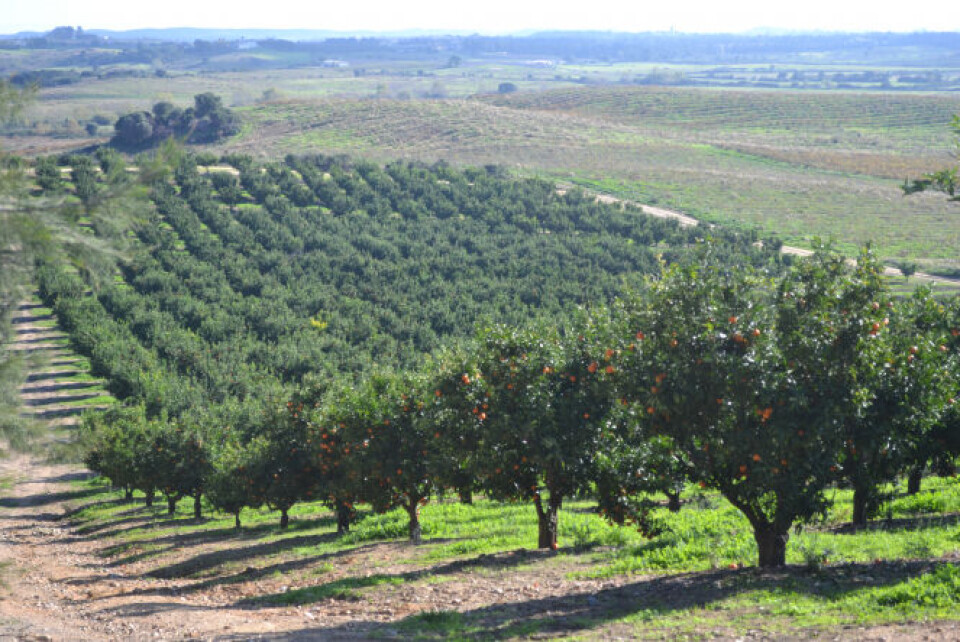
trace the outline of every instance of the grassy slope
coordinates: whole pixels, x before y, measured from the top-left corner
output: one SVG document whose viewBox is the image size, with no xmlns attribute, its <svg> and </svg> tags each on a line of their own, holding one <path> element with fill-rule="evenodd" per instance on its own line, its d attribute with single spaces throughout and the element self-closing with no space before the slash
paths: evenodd
<svg viewBox="0 0 960 642">
<path fill-rule="evenodd" d="M 912 176 L 948 162 L 946 124 L 952 109 L 960 110 L 960 101 L 938 97 L 911 96 L 888 100 L 882 95 L 848 94 L 827 97 L 830 119 L 787 122 L 777 131 L 769 123 L 779 114 L 803 114 L 812 96 L 808 94 L 682 90 L 664 90 L 659 111 L 648 116 L 622 115 L 615 102 L 603 100 L 611 91 L 644 96 L 644 89 L 561 91 L 588 106 L 540 109 L 544 103 L 563 102 L 552 93 L 497 101 L 363 101 L 340 99 L 270 103 L 245 110 L 247 125 L 242 136 L 225 147 L 267 156 L 306 152 L 347 153 L 384 159 L 397 157 L 465 163 L 502 163 L 526 173 L 546 174 L 624 196 L 680 209 L 708 220 L 750 224 L 778 233 L 792 244 L 807 245 L 815 235 L 837 238 L 849 248 L 872 240 L 883 257 L 952 261 L 960 247 L 960 220 L 955 207 L 934 194 L 903 198 L 897 181 L 883 175 L 902 171 Z M 886 139 L 884 132 L 898 121 L 904 124 Z M 923 116 L 928 101 L 936 116 Z M 737 123 L 759 123 L 753 130 Z M 857 173 L 844 165 L 852 163 L 861 169 Z M 872 109 L 880 115 L 863 115 Z"/>
</svg>

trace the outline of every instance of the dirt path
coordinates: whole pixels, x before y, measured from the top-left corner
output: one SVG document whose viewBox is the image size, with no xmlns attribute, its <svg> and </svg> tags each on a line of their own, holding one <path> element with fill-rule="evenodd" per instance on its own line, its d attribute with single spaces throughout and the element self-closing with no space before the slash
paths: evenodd
<svg viewBox="0 0 960 642">
<path fill-rule="evenodd" d="M 680 225 L 686 227 L 696 226 L 700 223 L 697 219 L 681 212 L 664 208 L 651 206 L 637 203 L 605 194 L 597 194 L 597 200 L 607 204 L 632 203 L 641 207 L 644 213 L 658 218 L 673 219 L 679 221 Z M 931 283 L 939 282 L 960 285 L 960 278 L 952 278 L 932 275 L 918 271 L 911 276 L 918 281 L 925 281 Z M 809 256 L 813 254 L 812 250 L 791 246 L 784 245 L 781 249 L 781 253 L 798 256 Z M 885 266 L 883 272 L 885 276 L 903 277 L 902 271 L 896 267 Z M 855 260 L 849 259 L 850 264 L 855 264 Z"/>
<path fill-rule="evenodd" d="M 98 538 L 80 536 L 62 517 L 82 502 L 84 491 L 71 490 L 67 483 L 88 474 L 74 466 L 51 466 L 34 457 L 22 455 L 0 462 L 0 477 L 16 480 L 0 502 L 0 565 L 4 587 L 0 592 L 0 640 L 129 640 L 203 638 L 228 635 L 243 639 L 254 633 L 276 630 L 263 613 L 254 613 L 241 609 L 224 610 L 221 603 L 205 594 L 180 595 L 181 581 L 163 581 L 126 573 L 123 568 L 115 568 L 100 553 L 102 545 Z"/>
</svg>

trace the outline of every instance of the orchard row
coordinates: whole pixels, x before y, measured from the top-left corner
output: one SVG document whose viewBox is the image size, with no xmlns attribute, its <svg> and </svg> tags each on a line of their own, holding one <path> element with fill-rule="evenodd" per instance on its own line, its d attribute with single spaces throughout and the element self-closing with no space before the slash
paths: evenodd
<svg viewBox="0 0 960 642">
<path fill-rule="evenodd" d="M 604 206 L 576 192 L 560 195 L 548 181 L 512 181 L 496 168 L 462 170 L 398 163 L 382 167 L 314 156 L 261 167 L 244 157 L 227 158 L 237 172 L 200 172 L 195 157 L 183 157 L 170 172 L 154 162 L 141 165 L 138 176 L 150 186 L 154 210 L 142 212 L 116 284 L 71 272 L 50 259 L 37 271 L 41 292 L 91 364 L 129 406 L 88 420 L 84 433 L 90 466 L 121 486 L 166 495 L 168 502 L 205 495 L 219 508 L 239 517 L 243 507 L 267 504 L 285 515 L 296 501 L 324 500 L 337 512 L 341 530 L 349 528 L 355 503 L 407 508 L 413 538 L 419 535 L 418 506 L 446 489 L 533 502 L 540 519 L 540 546 L 554 546 L 561 502 L 574 493 L 593 493 L 607 517 L 656 535 L 649 493 L 665 492 L 676 508 L 679 488 L 690 481 L 721 491 L 754 525 L 762 565 L 781 564 L 790 527 L 827 509 L 826 489 L 839 483 L 855 488 L 855 521 L 862 524 L 879 505 L 881 484 L 909 471 L 915 480 L 930 461 L 949 466 L 958 451 L 954 399 L 957 311 L 921 291 L 909 302 L 892 299 L 867 254 L 854 272 L 840 258 L 823 252 L 788 269 L 775 254 L 752 247 L 753 238 L 719 229 L 706 232 L 644 217 L 635 209 Z M 38 182 L 46 194 L 76 194 L 99 233 L 110 230 L 97 204 L 133 181 L 117 155 L 104 151 L 97 174 L 90 160 L 71 159 L 73 187 L 62 180 L 54 159 L 37 163 Z M 569 303 L 597 306 L 572 312 Z M 638 293 L 616 300 L 626 286 Z"/>
<path fill-rule="evenodd" d="M 214 506 L 239 518 L 243 507 L 266 505 L 281 512 L 281 526 L 295 502 L 323 500 L 336 512 L 340 531 L 348 530 L 357 503 L 368 503 L 378 512 L 401 506 L 408 512 L 411 538 L 420 539 L 419 506 L 451 488 L 466 502 L 477 491 L 497 499 L 532 501 L 540 521 L 539 547 L 554 547 L 562 500 L 578 493 L 593 493 L 603 514 L 655 537 L 658 525 L 650 518 L 651 492 L 672 495 L 686 482 L 717 490 L 746 516 L 754 530 L 761 566 L 783 565 L 790 528 L 827 510 L 829 489 L 840 484 L 854 489 L 854 522 L 861 524 L 879 507 L 883 484 L 933 463 L 949 466 L 960 452 L 956 405 L 960 310 L 957 300 L 945 303 L 921 289 L 909 300 L 894 299 L 886 289 L 877 261 L 865 251 L 854 268 L 826 249 L 780 273 L 732 267 L 707 242 L 696 256 L 667 267 L 635 294 L 545 322 L 481 327 L 471 340 L 423 359 L 417 368 L 372 370 L 358 380 L 320 378 L 264 411 L 235 424 L 151 416 L 139 405 L 88 418 L 83 431 L 89 466 L 124 488 L 163 493 L 172 506 L 182 497 L 205 495 Z"/>
</svg>

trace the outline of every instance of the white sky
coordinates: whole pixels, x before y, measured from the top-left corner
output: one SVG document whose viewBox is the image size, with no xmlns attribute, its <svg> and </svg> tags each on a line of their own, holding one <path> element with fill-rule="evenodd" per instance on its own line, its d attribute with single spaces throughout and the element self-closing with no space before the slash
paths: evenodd
<svg viewBox="0 0 960 642">
<path fill-rule="evenodd" d="M 453 30 L 486 33 L 503 33 L 533 29 L 640 31 L 739 32 L 755 28 L 844 31 L 960 31 L 960 3 L 956 0 L 927 0 L 909 5 L 886 0 L 434 0 L 0 0 L 0 34 L 27 30 L 45 31 L 61 25 L 116 29 L 179 27 L 360 30 L 391 31 L 410 29 Z"/>
</svg>

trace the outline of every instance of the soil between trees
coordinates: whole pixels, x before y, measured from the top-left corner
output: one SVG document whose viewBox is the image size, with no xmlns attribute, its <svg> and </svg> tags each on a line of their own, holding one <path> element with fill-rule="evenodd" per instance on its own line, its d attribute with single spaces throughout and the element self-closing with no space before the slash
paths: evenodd
<svg viewBox="0 0 960 642">
<path fill-rule="evenodd" d="M 774 582 L 808 573 L 799 566 L 768 574 L 750 568 L 595 579 L 570 579 L 589 569 L 589 556 L 561 549 L 560 553 L 522 550 L 429 562 L 430 540 L 419 548 L 402 541 L 372 542 L 311 558 L 295 555 L 295 548 L 327 535 L 290 535 L 289 539 L 264 540 L 251 533 L 204 530 L 170 535 L 171 521 L 136 502 L 107 522 L 83 529 L 71 522 L 70 513 L 94 502 L 121 502 L 117 493 L 103 494 L 71 483 L 88 475 L 77 466 L 48 464 L 36 456 L 19 455 L 0 461 L 0 476 L 10 483 L 0 502 L 0 564 L 4 585 L 0 602 L 0 639 L 32 640 L 249 639 L 281 640 L 394 638 L 463 636 L 487 639 L 578 637 L 592 639 L 674 636 L 676 630 L 659 628 L 656 616 L 641 624 L 623 619 L 650 608 L 674 615 L 690 608 L 698 623 L 683 634 L 712 639 L 819 638 L 865 640 L 960 639 L 960 625 L 954 622 L 792 630 L 771 618 L 771 628 L 744 628 L 730 613 L 712 615 L 708 605 L 748 586 Z M 118 545 L 127 529 L 155 524 L 158 536 L 128 548 Z M 894 567 L 871 570 L 873 576 L 904 573 Z M 164 548 L 159 556 L 145 555 L 155 547 Z M 328 590 L 311 596 L 309 590 L 317 586 Z M 171 522 L 192 523 L 185 516 Z"/>
</svg>

